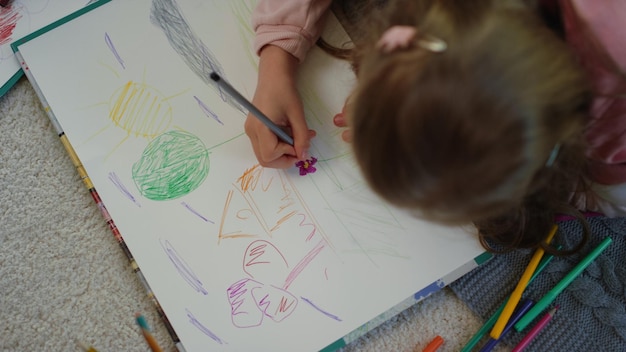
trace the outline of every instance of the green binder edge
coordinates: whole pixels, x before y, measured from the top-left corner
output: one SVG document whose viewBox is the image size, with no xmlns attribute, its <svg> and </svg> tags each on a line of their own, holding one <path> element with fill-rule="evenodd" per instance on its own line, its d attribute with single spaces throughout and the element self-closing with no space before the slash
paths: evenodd
<svg viewBox="0 0 626 352">
<path fill-rule="evenodd" d="M 18 46 L 48 31 L 81 15 L 90 10 L 98 7 L 105 3 L 112 1 L 110 0 L 97 0 L 60 19 L 55 21 L 48 25 L 43 27 L 38 30 L 19 39 L 14 41 L 10 44 L 11 48 L 14 53 L 18 51 Z M 4 96 L 24 75 L 24 71 L 20 68 L 11 78 L 0 87 L 0 97 Z"/>
<path fill-rule="evenodd" d="M 17 82 L 24 74 L 24 72 L 20 69 L 1 87 L 0 88 L 0 97 L 4 96 Z"/>
<path fill-rule="evenodd" d="M 43 27 L 36 31 L 17 40 L 12 42 L 11 45 L 12 51 L 15 53 L 19 51 L 19 46 L 45 33 L 70 21 L 84 14 L 109 2 L 113 0 L 99 0 L 87 5 L 80 9 L 66 16 Z M 19 78 L 24 73 L 20 71 L 21 72 Z"/>
</svg>

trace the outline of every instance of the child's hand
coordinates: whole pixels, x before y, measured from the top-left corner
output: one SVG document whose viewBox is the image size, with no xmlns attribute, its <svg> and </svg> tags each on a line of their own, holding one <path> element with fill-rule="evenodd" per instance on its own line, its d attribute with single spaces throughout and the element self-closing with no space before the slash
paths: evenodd
<svg viewBox="0 0 626 352">
<path fill-rule="evenodd" d="M 335 115 L 333 119 L 334 124 L 338 127 L 344 128 L 349 126 L 346 119 L 346 112 L 351 104 L 351 96 L 349 96 L 346 101 L 341 112 Z M 346 128 L 341 135 L 342 140 L 348 143 L 352 141 L 352 137 L 350 129 Z"/>
<path fill-rule="evenodd" d="M 245 124 L 245 131 L 249 138 L 256 157 L 261 166 L 274 168 L 291 168 L 297 161 L 307 159 L 309 155 L 310 138 L 314 136 L 315 132 L 308 129 L 305 119 L 302 103 L 297 90 L 295 76 L 298 63 L 296 58 L 279 48 L 271 45 L 264 48 L 261 53 L 258 82 L 253 100 L 253 104 L 279 126 L 284 127 L 287 132 L 293 136 L 294 146 L 283 142 L 255 116 L 248 115 Z"/>
<path fill-rule="evenodd" d="M 338 127 L 347 127 L 347 121 L 346 121 L 344 113 L 343 112 L 335 115 L 333 119 L 334 124 Z M 351 142 L 352 138 L 350 129 L 349 128 L 342 131 L 341 136 L 342 140 L 349 143 Z"/>
</svg>

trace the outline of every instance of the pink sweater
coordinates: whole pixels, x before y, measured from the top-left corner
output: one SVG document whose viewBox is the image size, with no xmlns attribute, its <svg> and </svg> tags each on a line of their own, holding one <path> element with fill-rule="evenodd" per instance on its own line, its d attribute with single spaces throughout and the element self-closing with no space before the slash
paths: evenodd
<svg viewBox="0 0 626 352">
<path fill-rule="evenodd" d="M 280 47 L 302 61 L 309 50 L 320 36 L 323 25 L 324 15 L 331 4 L 331 0 L 260 0 L 253 13 L 252 22 L 256 35 L 253 45 L 257 54 L 265 45 L 270 44 Z"/>
<path fill-rule="evenodd" d="M 591 120 L 585 135 L 589 144 L 587 155 L 590 161 L 590 170 L 593 181 L 608 185 L 626 183 L 626 34 L 623 23 L 626 19 L 626 0 L 604 0 L 600 2 L 589 0 L 552 0 L 560 3 L 568 42 L 580 59 L 588 73 L 595 90 L 595 96 L 591 111 Z M 267 44 L 279 46 L 302 61 L 319 36 L 321 31 L 324 16 L 332 0 L 260 0 L 253 16 L 252 22 L 256 35 L 254 46 L 257 53 Z"/>
<path fill-rule="evenodd" d="M 586 131 L 586 135 L 589 146 L 587 153 L 590 163 L 590 170 L 593 181 L 608 185 L 626 183 L 626 32 L 624 31 L 626 22 L 626 0 L 604 0 L 600 2 L 585 0 L 560 0 L 567 40 L 580 59 L 588 74 L 595 94 L 591 109 L 591 120 Z"/>
</svg>

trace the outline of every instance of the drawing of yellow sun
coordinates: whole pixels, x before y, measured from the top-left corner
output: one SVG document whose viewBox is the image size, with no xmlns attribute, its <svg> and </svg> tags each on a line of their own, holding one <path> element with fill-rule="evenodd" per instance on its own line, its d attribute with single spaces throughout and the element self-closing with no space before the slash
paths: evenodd
<svg viewBox="0 0 626 352">
<path fill-rule="evenodd" d="M 156 89 L 141 82 L 129 81 L 114 92 L 109 102 L 109 117 L 115 125 L 125 130 L 130 135 L 152 139 L 168 130 L 172 121 L 172 108 L 165 97 Z"/>
</svg>

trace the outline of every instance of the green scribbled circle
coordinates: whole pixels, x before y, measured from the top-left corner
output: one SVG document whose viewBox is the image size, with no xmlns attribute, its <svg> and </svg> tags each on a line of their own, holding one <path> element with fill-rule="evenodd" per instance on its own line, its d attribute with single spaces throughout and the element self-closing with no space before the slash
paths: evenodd
<svg viewBox="0 0 626 352">
<path fill-rule="evenodd" d="M 151 141 L 144 151 L 140 160 L 135 163 L 132 168 L 133 179 L 138 189 L 144 197 L 156 201 L 176 199 L 193 191 L 204 181 L 209 171 L 209 154 L 203 143 L 194 135 L 181 131 L 169 131 L 157 137 Z"/>
</svg>

